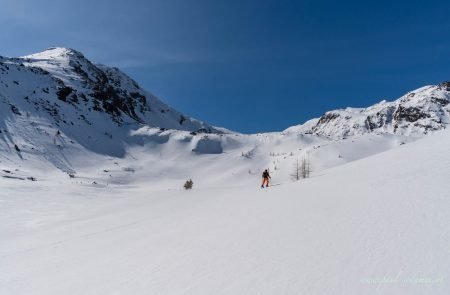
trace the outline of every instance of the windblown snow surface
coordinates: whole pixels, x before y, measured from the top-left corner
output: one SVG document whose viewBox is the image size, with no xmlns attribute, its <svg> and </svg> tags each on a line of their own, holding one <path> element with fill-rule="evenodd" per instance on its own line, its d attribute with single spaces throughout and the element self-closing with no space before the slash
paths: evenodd
<svg viewBox="0 0 450 295">
<path fill-rule="evenodd" d="M 180 181 L 170 180 L 156 182 L 141 175 L 129 183 L 123 175 L 124 185 L 82 185 L 80 178 L 71 182 L 59 174 L 37 182 L 6 180 L 0 181 L 0 294 L 313 294 L 449 294 L 450 254 L 450 181 L 450 131 L 444 130 L 419 140 L 395 147 L 385 152 L 316 172 L 309 179 L 292 182 L 274 172 L 272 188 L 262 189 L 258 187 L 259 175 L 235 177 L 233 184 L 223 175 L 218 182 L 210 181 L 211 169 L 229 171 L 218 155 L 201 156 L 207 169 L 196 173 L 193 191 L 182 191 Z M 244 159 L 227 155 L 231 166 Z M 189 159 L 178 159 L 181 165 L 189 165 Z M 349 141 L 348 154 L 352 151 Z"/>
</svg>

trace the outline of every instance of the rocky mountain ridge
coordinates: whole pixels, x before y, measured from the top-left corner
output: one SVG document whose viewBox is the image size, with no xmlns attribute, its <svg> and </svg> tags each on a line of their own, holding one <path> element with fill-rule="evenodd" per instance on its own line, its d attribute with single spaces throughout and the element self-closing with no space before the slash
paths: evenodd
<svg viewBox="0 0 450 295">
<path fill-rule="evenodd" d="M 308 121 L 304 124 L 288 128 L 285 132 L 290 133 L 290 132 L 320 135 L 335 138 L 342 138 L 370 133 L 387 134 L 395 134 L 411 136 L 422 136 L 434 131 L 445 129 L 450 122 L 450 82 L 445 82 L 438 85 L 426 86 L 407 93 L 395 101 L 390 102 L 384 101 L 366 108 L 349 108 L 331 111 L 327 112 L 319 118 Z"/>
</svg>

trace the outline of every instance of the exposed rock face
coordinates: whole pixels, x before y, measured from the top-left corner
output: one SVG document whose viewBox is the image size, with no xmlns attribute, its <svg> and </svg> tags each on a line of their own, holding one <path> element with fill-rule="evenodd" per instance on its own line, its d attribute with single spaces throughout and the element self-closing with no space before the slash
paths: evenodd
<svg viewBox="0 0 450 295">
<path fill-rule="evenodd" d="M 450 81 L 446 81 L 448 82 L 444 82 L 438 85 L 438 87 L 441 87 L 439 88 L 443 89 L 447 91 L 450 91 Z"/>
<path fill-rule="evenodd" d="M 419 120 L 420 119 L 430 118 L 432 116 L 431 115 L 427 113 L 416 107 L 405 107 L 401 105 L 400 105 L 396 111 L 394 115 L 394 120 L 398 121 L 415 122 Z"/>
<path fill-rule="evenodd" d="M 338 113 L 331 112 L 327 112 L 319 118 L 318 125 L 326 124 L 340 117 L 340 114 Z"/>
</svg>

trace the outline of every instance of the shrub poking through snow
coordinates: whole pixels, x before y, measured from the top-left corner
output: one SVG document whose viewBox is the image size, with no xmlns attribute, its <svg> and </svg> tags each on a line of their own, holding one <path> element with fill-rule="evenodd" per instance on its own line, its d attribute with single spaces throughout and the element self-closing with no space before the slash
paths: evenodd
<svg viewBox="0 0 450 295">
<path fill-rule="evenodd" d="M 192 179 L 190 179 L 186 181 L 184 185 L 184 188 L 187 190 L 192 189 L 193 185 L 193 183 Z"/>
</svg>

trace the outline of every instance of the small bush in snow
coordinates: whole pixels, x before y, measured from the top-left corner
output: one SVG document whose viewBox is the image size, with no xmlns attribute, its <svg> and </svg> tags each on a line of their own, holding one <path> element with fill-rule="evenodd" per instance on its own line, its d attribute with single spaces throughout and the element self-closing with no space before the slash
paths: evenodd
<svg viewBox="0 0 450 295">
<path fill-rule="evenodd" d="M 190 179 L 186 181 L 184 185 L 184 188 L 187 190 L 192 189 L 193 185 L 193 183 L 192 179 Z"/>
</svg>

